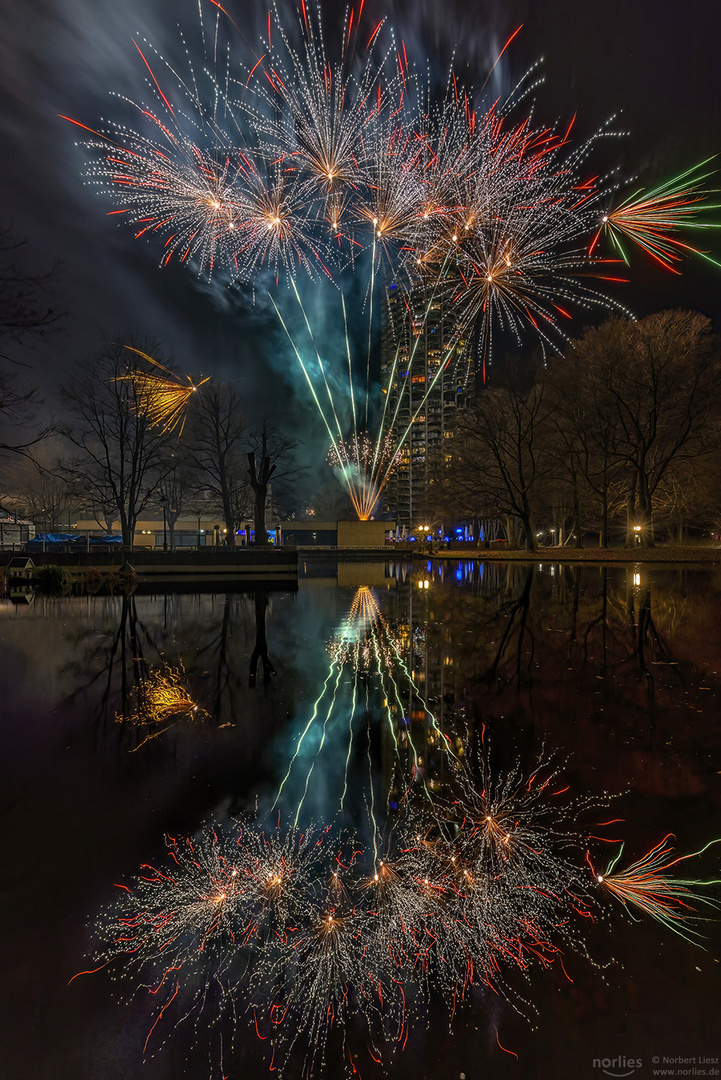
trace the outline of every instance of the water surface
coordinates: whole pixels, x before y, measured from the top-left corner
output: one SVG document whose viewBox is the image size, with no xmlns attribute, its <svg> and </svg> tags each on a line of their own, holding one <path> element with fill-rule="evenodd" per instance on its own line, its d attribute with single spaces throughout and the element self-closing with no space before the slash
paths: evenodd
<svg viewBox="0 0 721 1080">
<path fill-rule="evenodd" d="M 440 799 L 450 779 L 446 746 L 490 746 L 497 771 L 520 765 L 530 773 L 539 754 L 562 756 L 568 785 L 577 794 L 621 793 L 612 806 L 630 860 L 639 857 L 671 830 L 681 851 L 694 851 L 721 833 L 720 573 L 709 569 L 461 562 L 323 564 L 303 566 L 298 591 L 60 599 L 0 607 L 0 673 L 3 750 L 0 801 L 4 847 L 1 896 L 5 937 L 0 1077 L 96 1079 L 266 1076 L 271 1056 L 244 1016 L 236 1028 L 234 1048 L 222 1024 L 206 1030 L 203 1021 L 161 1028 L 143 1056 L 143 1046 L 156 1014 L 145 990 L 124 1004 L 108 971 L 67 982 L 87 965 L 94 917 L 145 864 L 164 865 L 164 834 L 193 836 L 210 823 L 231 822 L 249 809 L 267 819 L 280 787 L 282 820 L 353 827 L 368 848 L 403 811 L 404 793 Z M 634 923 L 618 908 L 586 934 L 590 959 L 568 950 L 562 970 L 538 964 L 512 988 L 515 1008 L 492 990 L 475 987 L 449 1026 L 445 1007 L 434 1001 L 384 1070 L 391 1077 L 598 1076 L 593 1059 L 624 1055 L 645 1062 L 634 1075 L 650 1076 L 653 1055 L 718 1056 L 719 927 L 706 926 L 708 952 L 692 946 L 652 921 Z M 160 678 L 175 679 L 190 705 L 164 716 L 148 713 L 148 687 Z M 362 1077 L 382 1074 L 363 1050 L 363 1035 L 351 1030 L 349 1040 Z M 329 1044 L 326 1076 L 344 1075 L 343 1050 Z M 712 853 L 697 865 L 701 875 L 714 876 L 720 860 Z"/>
</svg>

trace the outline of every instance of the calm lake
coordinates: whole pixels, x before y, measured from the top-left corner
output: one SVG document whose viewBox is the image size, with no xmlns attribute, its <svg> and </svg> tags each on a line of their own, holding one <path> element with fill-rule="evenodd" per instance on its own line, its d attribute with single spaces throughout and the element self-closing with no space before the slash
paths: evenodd
<svg viewBox="0 0 721 1080">
<path fill-rule="evenodd" d="M 712 907 L 698 909 L 712 921 L 680 925 L 701 947 L 619 901 L 594 878 L 621 852 L 618 871 L 636 862 L 672 833 L 664 849 L 693 854 L 721 835 L 721 570 L 709 568 L 458 562 L 322 562 L 301 563 L 298 590 L 41 599 L 23 606 L 0 599 L 2 1006 L 0 1010 L 0 1077 L 4 1080 L 158 1080 L 314 1076 L 420 1078 L 652 1076 L 665 1057 L 695 1057 L 696 1075 L 720 1075 L 721 932 Z M 672 870 L 685 880 L 721 878 L 721 843 Z M 289 877 L 292 899 L 259 879 L 261 866 Z M 500 832 L 479 841 L 495 791 Z M 471 928 L 479 903 L 494 911 Z M 484 859 L 483 884 L 467 881 Z"/>
</svg>

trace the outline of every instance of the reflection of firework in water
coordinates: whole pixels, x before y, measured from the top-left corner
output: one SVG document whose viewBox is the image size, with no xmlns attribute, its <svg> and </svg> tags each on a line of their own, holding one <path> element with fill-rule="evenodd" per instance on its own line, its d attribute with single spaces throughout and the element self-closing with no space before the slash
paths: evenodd
<svg viewBox="0 0 721 1080">
<path fill-rule="evenodd" d="M 343 837 L 331 827 L 266 831 L 255 823 L 206 829 L 198 838 L 168 839 L 169 858 L 163 867 L 144 866 L 132 886 L 120 885 L 122 897 L 99 916 L 97 927 L 102 942 L 93 971 L 125 958 L 120 974 L 149 988 L 157 1010 L 145 1046 L 168 1009 L 171 1023 L 215 1006 L 234 1019 L 246 1011 L 261 1038 L 269 1040 L 275 1065 L 282 1068 L 300 1055 L 309 1074 L 325 1062 L 327 1041 L 336 1030 L 345 1046 L 345 1027 L 364 1022 L 370 1056 L 379 1063 L 396 1045 L 404 1046 L 416 1014 L 439 991 L 453 1013 L 474 983 L 501 992 L 507 969 L 529 974 L 534 964 L 565 966 L 564 958 L 572 948 L 587 956 L 580 927 L 604 912 L 583 864 L 584 839 L 578 815 L 600 805 L 596 799 L 572 799 L 553 765 L 542 760 L 529 777 L 518 768 L 494 777 L 484 761 L 455 764 L 452 793 L 434 807 L 409 805 L 387 839 L 385 857 L 369 858 L 353 835 Z M 705 883 L 673 880 L 665 871 L 680 861 L 663 842 L 623 873 L 594 876 L 614 895 L 683 934 L 695 917 L 693 888 Z"/>
<path fill-rule="evenodd" d="M 669 876 L 668 871 L 682 862 L 701 854 L 719 840 L 712 841 L 699 851 L 685 856 L 674 855 L 673 845 L 669 844 L 672 834 L 668 834 L 645 855 L 622 871 L 613 872 L 622 854 L 623 844 L 604 874 L 594 872 L 598 883 L 626 907 L 630 907 L 650 916 L 694 944 L 700 944 L 696 939 L 700 936 L 694 924 L 705 919 L 698 913 L 698 905 L 704 905 L 715 910 L 721 906 L 718 902 L 698 892 L 698 888 L 721 882 L 682 879 Z"/>
<path fill-rule="evenodd" d="M 357 672 L 371 673 L 380 671 L 392 672 L 398 660 L 401 640 L 393 634 L 389 625 L 383 617 L 374 594 L 370 588 L 362 585 L 356 592 L 349 612 L 340 630 L 328 643 L 328 651 L 337 665 L 349 665 Z"/>
<path fill-rule="evenodd" d="M 117 723 L 124 723 L 140 727 L 148 727 L 152 730 L 139 746 L 161 734 L 183 718 L 194 719 L 203 714 L 190 692 L 182 665 L 176 668 L 166 664 L 163 668 L 151 671 L 142 678 L 136 690 L 136 708 L 130 713 L 116 714 L 115 719 Z"/>
<path fill-rule="evenodd" d="M 137 398 L 136 410 L 146 416 L 152 427 L 160 427 L 163 433 L 173 432 L 180 424 L 180 435 L 184 427 L 187 410 L 193 396 L 201 386 L 208 382 L 210 377 L 203 378 L 196 385 L 188 375 L 186 383 L 181 381 L 169 370 L 146 353 L 131 346 L 124 346 L 157 368 L 157 372 L 143 370 L 136 367 L 129 370 L 128 374 L 118 377 L 118 381 L 128 381 L 133 385 Z"/>
<path fill-rule="evenodd" d="M 385 483 L 401 456 L 391 432 L 375 443 L 365 432 L 345 442 L 336 441 L 329 452 L 328 460 L 332 467 L 339 471 L 360 520 L 367 520 L 372 516 Z"/>
</svg>

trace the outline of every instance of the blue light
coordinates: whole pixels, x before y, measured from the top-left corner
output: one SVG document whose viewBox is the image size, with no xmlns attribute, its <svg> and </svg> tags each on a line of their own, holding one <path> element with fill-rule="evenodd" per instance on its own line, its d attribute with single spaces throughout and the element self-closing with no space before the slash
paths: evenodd
<svg viewBox="0 0 721 1080">
<path fill-rule="evenodd" d="M 396 283 L 392 283 L 390 286 L 390 289 L 393 290 L 397 289 L 397 287 L 398 287 Z"/>
</svg>

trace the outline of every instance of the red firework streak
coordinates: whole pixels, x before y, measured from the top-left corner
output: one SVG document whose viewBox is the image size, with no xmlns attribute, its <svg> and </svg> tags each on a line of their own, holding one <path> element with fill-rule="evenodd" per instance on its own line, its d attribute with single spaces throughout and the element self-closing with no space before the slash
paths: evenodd
<svg viewBox="0 0 721 1080">
<path fill-rule="evenodd" d="M 697 904 L 704 904 L 717 910 L 718 902 L 695 891 L 699 887 L 717 884 L 721 882 L 683 879 L 670 876 L 667 871 L 690 858 L 700 855 L 720 840 L 712 840 L 699 851 L 683 856 L 674 855 L 674 848 L 669 842 L 675 834 L 668 834 L 638 860 L 621 872 L 612 873 L 623 852 L 623 844 L 604 875 L 596 872 L 587 853 L 587 862 L 598 882 L 626 907 L 630 906 L 650 916 L 693 944 L 700 944 L 696 939 L 701 935 L 690 924 L 702 918 L 697 912 Z"/>
</svg>

